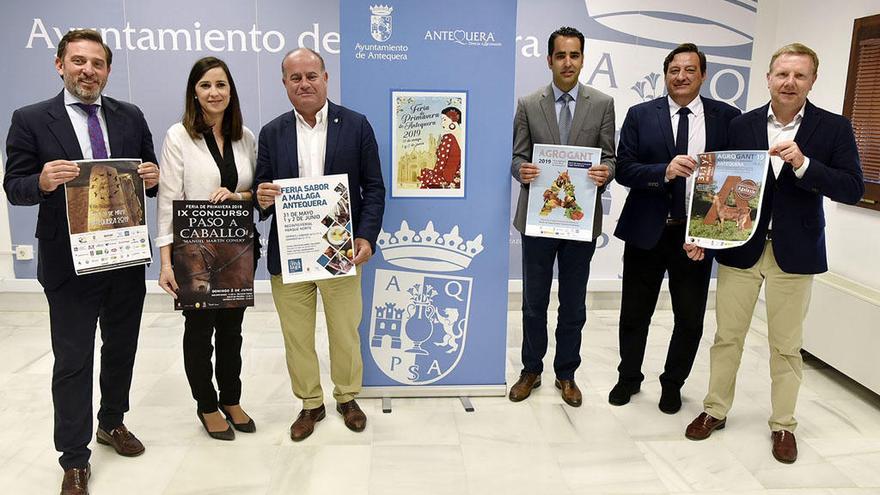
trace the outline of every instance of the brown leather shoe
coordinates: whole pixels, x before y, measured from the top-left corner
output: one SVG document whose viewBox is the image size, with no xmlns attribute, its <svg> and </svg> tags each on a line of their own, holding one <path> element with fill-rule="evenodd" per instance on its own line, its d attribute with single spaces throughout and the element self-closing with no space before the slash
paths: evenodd
<svg viewBox="0 0 880 495">
<path fill-rule="evenodd" d="M 573 407 L 580 407 L 582 403 L 582 394 L 574 380 L 560 380 L 555 380 L 555 385 L 557 389 L 561 390 L 562 399 L 569 405 Z"/>
<path fill-rule="evenodd" d="M 367 418 L 354 399 L 344 403 L 337 403 L 336 410 L 343 416 L 344 422 L 347 428 L 355 432 L 361 432 L 365 429 Z"/>
<path fill-rule="evenodd" d="M 510 388 L 508 399 L 514 402 L 519 402 L 529 397 L 532 390 L 541 387 L 541 379 L 540 374 L 528 372 L 522 372 L 517 382 Z"/>
<path fill-rule="evenodd" d="M 88 495 L 88 481 L 90 477 L 90 467 L 88 466 L 84 468 L 71 468 L 64 471 L 64 475 L 62 483 L 60 495 Z"/>
<path fill-rule="evenodd" d="M 324 419 L 326 415 L 323 403 L 319 408 L 301 410 L 297 418 L 290 428 L 290 436 L 293 441 L 301 441 L 305 439 L 313 433 L 316 423 Z"/>
<path fill-rule="evenodd" d="M 109 445 L 113 447 L 119 455 L 130 457 L 138 456 L 144 453 L 145 449 L 144 445 L 123 425 L 119 426 L 108 432 L 100 428 L 97 429 L 96 435 L 97 443 L 105 445 Z"/>
<path fill-rule="evenodd" d="M 709 437 L 714 430 L 722 430 L 726 425 L 726 418 L 722 419 L 717 419 L 705 412 L 704 412 L 699 415 L 687 426 L 685 435 L 688 439 L 695 440 L 703 440 Z"/>
<path fill-rule="evenodd" d="M 793 433 L 786 430 L 780 430 L 778 431 L 773 431 L 771 436 L 772 440 L 772 454 L 777 461 L 788 464 L 794 463 L 797 458 L 797 446 L 795 437 Z"/>
</svg>

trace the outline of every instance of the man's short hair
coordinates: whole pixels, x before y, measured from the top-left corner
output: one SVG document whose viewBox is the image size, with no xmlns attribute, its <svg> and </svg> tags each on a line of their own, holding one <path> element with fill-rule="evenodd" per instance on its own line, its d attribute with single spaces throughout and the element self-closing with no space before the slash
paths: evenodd
<svg viewBox="0 0 880 495">
<path fill-rule="evenodd" d="M 319 59 L 320 63 L 321 71 L 326 72 L 325 62 L 322 56 L 316 51 L 310 48 L 304 47 L 300 47 L 288 51 L 282 59 L 281 70 L 282 68 L 282 76 L 286 77 L 284 70 L 284 63 L 289 56 L 298 51 L 303 50 L 308 52 L 315 56 Z"/>
<path fill-rule="evenodd" d="M 110 66 L 112 63 L 112 52 L 108 45 L 104 42 L 100 33 L 92 29 L 76 29 L 67 32 L 58 43 L 56 56 L 63 61 L 67 46 L 71 42 L 83 40 L 92 41 L 101 44 L 105 52 L 107 65 Z"/>
<path fill-rule="evenodd" d="M 572 27 L 566 26 L 562 26 L 552 33 L 551 34 L 548 40 L 548 56 L 552 56 L 554 49 L 555 39 L 560 36 L 565 37 L 575 37 L 579 39 L 580 43 L 581 53 L 584 54 L 585 42 L 584 35 L 578 30 Z"/>
<path fill-rule="evenodd" d="M 814 74 L 817 74 L 819 63 L 818 57 L 815 51 L 805 45 L 798 43 L 791 43 L 780 48 L 773 54 L 770 60 L 768 71 L 772 71 L 772 67 L 775 61 L 779 56 L 791 54 L 792 55 L 805 55 L 810 57 L 813 63 L 814 69 Z"/>
<path fill-rule="evenodd" d="M 663 74 L 667 74 L 668 67 L 676 55 L 682 53 L 697 53 L 699 60 L 701 73 L 705 76 L 707 68 L 707 62 L 705 54 L 693 43 L 683 43 L 679 45 L 668 54 L 664 60 L 663 67 Z"/>
</svg>

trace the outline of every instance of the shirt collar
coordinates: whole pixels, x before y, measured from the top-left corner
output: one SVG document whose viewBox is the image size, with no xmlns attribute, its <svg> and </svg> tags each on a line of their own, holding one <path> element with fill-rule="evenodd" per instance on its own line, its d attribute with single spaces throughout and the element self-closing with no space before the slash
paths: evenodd
<svg viewBox="0 0 880 495">
<path fill-rule="evenodd" d="M 552 89 L 554 94 L 554 101 L 558 101 L 564 92 L 555 85 L 555 82 L 551 82 Z M 567 92 L 572 97 L 572 101 L 576 101 L 579 93 L 579 88 L 580 84 L 578 82 L 572 89 Z"/>
<path fill-rule="evenodd" d="M 695 116 L 703 114 L 703 105 L 701 97 L 699 95 L 693 99 L 687 106 Z M 669 105 L 670 115 L 676 114 L 682 107 L 675 102 L 671 97 L 667 96 L 667 100 Z"/>
<path fill-rule="evenodd" d="M 778 127 L 785 127 L 779 121 L 773 112 L 772 104 L 768 105 L 767 118 L 768 122 Z M 800 123 L 804 117 L 806 102 L 804 104 L 797 113 L 794 119 L 787 125 L 796 125 Z"/>
<path fill-rule="evenodd" d="M 316 117 L 316 121 L 315 128 L 325 123 L 327 117 L 329 105 L 329 100 L 325 100 L 323 107 L 317 112 Z M 294 112 L 297 120 L 306 126 L 312 128 L 305 120 L 299 112 L 294 108 Z"/>
<path fill-rule="evenodd" d="M 84 103 L 78 98 L 74 95 L 65 87 L 64 92 L 64 102 L 65 106 L 69 106 Z M 97 105 L 98 107 L 102 107 L 102 97 L 100 94 L 97 99 L 93 104 Z"/>
</svg>

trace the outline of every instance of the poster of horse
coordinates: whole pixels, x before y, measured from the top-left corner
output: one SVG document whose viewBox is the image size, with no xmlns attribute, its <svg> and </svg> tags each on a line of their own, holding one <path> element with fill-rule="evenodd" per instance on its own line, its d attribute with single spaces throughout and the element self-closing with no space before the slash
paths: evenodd
<svg viewBox="0 0 880 495">
<path fill-rule="evenodd" d="M 179 200 L 173 202 L 173 269 L 179 289 L 174 309 L 182 310 L 203 309 L 217 309 L 250 306 L 254 306 L 254 283 L 255 257 L 253 210 L 252 201 L 229 201 L 217 204 L 206 201 Z"/>
</svg>

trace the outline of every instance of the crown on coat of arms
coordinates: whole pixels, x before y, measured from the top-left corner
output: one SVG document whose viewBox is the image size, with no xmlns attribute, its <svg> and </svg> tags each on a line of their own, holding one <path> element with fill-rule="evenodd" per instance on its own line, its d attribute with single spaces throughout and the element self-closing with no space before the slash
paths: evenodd
<svg viewBox="0 0 880 495">
<path fill-rule="evenodd" d="M 376 5 L 370 6 L 370 10 L 373 15 L 381 16 L 385 16 L 390 15 L 393 11 L 393 7 L 387 5 L 383 5 L 379 4 L 380 5 Z"/>
<path fill-rule="evenodd" d="M 377 246 L 381 248 L 384 259 L 391 264 L 401 267 L 419 270 L 438 271 L 457 271 L 467 268 L 475 256 L 483 251 L 482 234 L 477 235 L 473 240 L 465 240 L 459 234 L 459 226 L 454 226 L 447 234 L 441 234 L 436 231 L 431 220 L 427 224 L 425 229 L 418 232 L 413 231 L 404 219 L 399 230 L 391 234 L 381 230 L 377 240 Z"/>
</svg>

